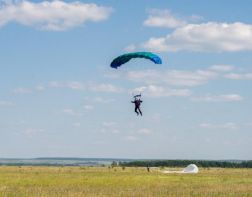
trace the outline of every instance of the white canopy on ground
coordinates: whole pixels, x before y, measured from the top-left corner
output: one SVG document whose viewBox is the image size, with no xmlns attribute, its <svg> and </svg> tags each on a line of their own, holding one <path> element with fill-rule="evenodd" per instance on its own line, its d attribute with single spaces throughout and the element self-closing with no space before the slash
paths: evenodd
<svg viewBox="0 0 252 197">
<path fill-rule="evenodd" d="M 199 171 L 198 167 L 194 164 L 191 164 L 189 165 L 181 171 L 161 171 L 161 172 L 166 174 L 167 173 L 198 173 Z"/>
<path fill-rule="evenodd" d="M 192 164 L 188 165 L 185 169 L 184 167 L 183 173 L 198 173 L 199 169 L 198 168 L 195 164 Z"/>
</svg>

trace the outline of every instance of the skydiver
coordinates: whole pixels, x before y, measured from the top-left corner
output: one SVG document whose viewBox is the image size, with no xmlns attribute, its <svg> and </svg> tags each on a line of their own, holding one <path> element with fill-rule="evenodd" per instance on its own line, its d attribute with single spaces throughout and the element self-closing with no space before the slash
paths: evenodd
<svg viewBox="0 0 252 197">
<path fill-rule="evenodd" d="M 135 111 L 138 116 L 140 112 L 141 116 L 142 116 L 142 113 L 140 109 L 140 106 L 143 101 L 139 98 L 136 97 L 138 96 L 134 96 L 134 101 L 130 101 L 135 104 Z"/>
<path fill-rule="evenodd" d="M 147 171 L 150 172 L 150 168 L 148 164 L 147 165 Z"/>
</svg>

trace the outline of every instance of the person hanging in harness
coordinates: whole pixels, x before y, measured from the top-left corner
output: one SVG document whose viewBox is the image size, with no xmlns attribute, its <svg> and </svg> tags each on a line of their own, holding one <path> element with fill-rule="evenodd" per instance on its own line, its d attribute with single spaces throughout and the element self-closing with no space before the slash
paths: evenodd
<svg viewBox="0 0 252 197">
<path fill-rule="evenodd" d="M 135 104 L 135 111 L 138 116 L 139 114 L 139 112 L 142 117 L 142 113 L 140 109 L 140 106 L 143 101 L 139 98 L 141 98 L 141 94 L 139 95 L 134 96 L 134 101 L 130 101 Z"/>
</svg>

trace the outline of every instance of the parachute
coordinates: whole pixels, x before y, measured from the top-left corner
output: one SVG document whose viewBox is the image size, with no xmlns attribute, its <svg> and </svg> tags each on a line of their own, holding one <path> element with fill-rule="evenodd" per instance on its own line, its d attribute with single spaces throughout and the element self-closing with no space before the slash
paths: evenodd
<svg viewBox="0 0 252 197">
<path fill-rule="evenodd" d="M 165 174 L 172 173 L 198 173 L 199 171 L 198 167 L 194 164 L 191 164 L 189 165 L 181 171 L 172 171 L 174 170 L 170 171 L 169 170 L 167 171 L 168 170 L 164 171 L 160 171 L 160 172 Z"/>
<path fill-rule="evenodd" d="M 156 64 L 162 64 L 162 61 L 160 57 L 150 52 L 136 52 L 132 53 L 128 53 L 120 56 L 116 58 L 112 61 L 110 65 L 112 68 L 116 68 L 116 69 L 122 65 L 123 64 L 124 64 L 129 61 L 133 58 L 143 58 L 148 59 L 155 63 Z"/>
</svg>

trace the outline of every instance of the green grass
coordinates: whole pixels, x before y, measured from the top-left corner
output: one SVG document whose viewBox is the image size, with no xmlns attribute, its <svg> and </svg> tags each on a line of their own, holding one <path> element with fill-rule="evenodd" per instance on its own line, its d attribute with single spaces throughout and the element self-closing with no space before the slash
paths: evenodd
<svg viewBox="0 0 252 197">
<path fill-rule="evenodd" d="M 163 196 L 248 196 L 252 196 L 252 169 L 219 169 L 221 168 L 200 169 L 200 173 L 196 174 L 163 174 L 155 170 L 149 173 L 143 168 L 125 168 L 127 169 L 117 168 L 110 169 L 107 167 L 0 167 L 0 196 L 76 196 Z"/>
</svg>

